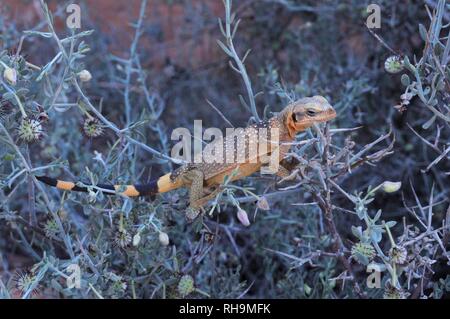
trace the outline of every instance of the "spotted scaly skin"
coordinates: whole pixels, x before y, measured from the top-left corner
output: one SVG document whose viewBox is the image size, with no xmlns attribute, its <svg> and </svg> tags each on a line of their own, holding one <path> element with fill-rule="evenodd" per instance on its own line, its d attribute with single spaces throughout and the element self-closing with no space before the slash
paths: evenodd
<svg viewBox="0 0 450 319">
<path fill-rule="evenodd" d="M 186 164 L 172 172 L 164 175 L 147 184 L 119 185 L 111 185 L 99 184 L 95 187 L 109 191 L 113 194 L 122 194 L 130 197 L 141 196 L 147 196 L 171 191 L 183 187 L 189 188 L 190 205 L 187 214 L 188 220 L 193 220 L 198 214 L 203 205 L 215 195 L 219 185 L 223 183 L 225 176 L 232 176 L 232 181 L 242 179 L 260 170 L 262 166 L 267 164 L 268 158 L 274 151 L 278 151 L 278 163 L 282 160 L 290 148 L 290 144 L 294 141 L 296 134 L 305 130 L 314 124 L 328 121 L 336 118 L 336 112 L 326 99 L 321 96 L 314 96 L 300 99 L 288 105 L 278 114 L 266 121 L 250 125 L 244 129 L 235 130 L 233 135 L 226 134 L 225 138 L 218 139 L 206 146 L 203 151 L 203 161 L 199 163 L 192 163 Z M 72 182 L 63 181 L 43 176 L 36 178 L 47 184 L 62 190 L 87 192 L 89 186 L 79 186 Z M 222 148 L 224 161 L 220 163 L 215 162 L 211 150 Z M 276 174 L 281 177 L 289 176 L 289 171 L 280 164 Z M 267 135 L 263 134 L 264 140 L 268 142 L 265 148 L 259 148 L 261 139 L 261 129 L 266 129 Z M 245 141 L 246 145 L 255 145 L 257 150 L 237 145 L 238 140 Z"/>
</svg>

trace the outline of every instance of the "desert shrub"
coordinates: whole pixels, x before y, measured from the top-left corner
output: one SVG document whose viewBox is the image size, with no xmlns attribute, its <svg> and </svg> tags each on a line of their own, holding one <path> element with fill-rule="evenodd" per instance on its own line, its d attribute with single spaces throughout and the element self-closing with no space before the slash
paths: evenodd
<svg viewBox="0 0 450 319">
<path fill-rule="evenodd" d="M 146 16 L 147 1 L 143 1 L 136 19 L 130 46 L 118 55 L 109 52 L 110 36 L 102 33 L 94 20 L 87 20 L 81 30 L 54 27 L 65 17 L 62 3 L 52 13 L 41 0 L 42 22 L 20 30 L 20 23 L 0 14 L 1 41 L 0 76 L 0 296 L 28 298 L 38 296 L 81 298 L 238 298 L 242 297 L 289 298 L 443 298 L 450 290 L 448 241 L 450 217 L 448 179 L 449 166 L 448 87 L 449 75 L 448 4 L 444 1 L 411 2 L 408 6 L 396 1 L 380 1 L 382 30 L 368 30 L 364 25 L 369 1 L 322 1 L 270 0 L 237 2 L 225 1 L 220 22 L 207 6 L 172 0 L 165 5 L 181 7 L 189 18 L 185 23 L 193 30 L 212 29 L 221 59 L 201 71 L 169 61 L 163 70 L 152 64 L 152 50 L 140 45 L 144 37 L 158 38 L 158 29 Z M 296 98 L 319 94 L 328 97 L 338 112 L 337 120 L 302 133 L 288 156 L 293 174 L 280 184 L 272 177 L 256 176 L 225 186 L 208 207 L 206 214 L 189 225 L 184 217 L 187 201 L 185 189 L 159 196 L 155 200 L 108 196 L 92 186 L 87 194 L 61 192 L 39 183 L 34 176 L 42 174 L 90 183 L 124 183 L 146 181 L 178 166 L 170 157 L 170 130 L 181 126 L 191 128 L 195 119 L 204 119 L 205 125 L 226 128 L 229 122 L 241 127 L 258 118 L 266 118 Z M 368 268 L 382 273 L 379 288 L 368 287 Z M 67 287 L 75 271 L 81 275 L 80 288 Z M 251 225 L 245 228 L 236 214 L 248 214 Z"/>
</svg>

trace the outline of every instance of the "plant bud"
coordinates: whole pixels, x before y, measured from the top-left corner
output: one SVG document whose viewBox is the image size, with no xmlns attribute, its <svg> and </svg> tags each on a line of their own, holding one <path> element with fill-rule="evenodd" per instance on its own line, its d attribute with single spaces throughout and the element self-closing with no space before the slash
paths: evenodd
<svg viewBox="0 0 450 319">
<path fill-rule="evenodd" d="M 270 210 L 270 207 L 268 202 L 266 198 L 267 197 L 261 196 L 257 202 L 257 207 L 262 210 L 266 211 Z"/>
<path fill-rule="evenodd" d="M 169 236 L 164 232 L 160 232 L 159 235 L 159 239 L 160 243 L 164 246 L 168 246 L 169 244 Z"/>
<path fill-rule="evenodd" d="M 81 82 L 87 82 L 91 80 L 92 78 L 92 77 L 91 73 L 87 70 L 83 70 L 78 73 L 78 76 Z"/>
<path fill-rule="evenodd" d="M 241 224 L 247 227 L 250 225 L 250 220 L 249 222 L 248 216 L 246 211 L 240 208 L 238 208 L 237 217 Z"/>
<path fill-rule="evenodd" d="M 3 76 L 7 81 L 10 84 L 14 86 L 17 82 L 17 72 L 15 69 L 7 67 L 4 71 Z"/>
<path fill-rule="evenodd" d="M 383 191 L 387 193 L 392 193 L 398 191 L 401 187 L 402 183 L 401 182 L 397 182 L 385 181 L 382 186 Z"/>
<path fill-rule="evenodd" d="M 134 247 L 138 246 L 141 240 L 141 238 L 140 233 L 136 233 L 133 237 L 133 242 L 132 242 Z"/>
</svg>

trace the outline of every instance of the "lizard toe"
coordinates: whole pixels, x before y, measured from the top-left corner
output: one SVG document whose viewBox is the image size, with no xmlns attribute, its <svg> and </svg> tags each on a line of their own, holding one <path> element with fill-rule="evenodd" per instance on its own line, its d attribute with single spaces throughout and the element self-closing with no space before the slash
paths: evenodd
<svg viewBox="0 0 450 319">
<path fill-rule="evenodd" d="M 201 212 L 201 208 L 197 208 L 189 207 L 186 210 L 186 220 L 190 223 L 191 223 L 199 216 Z"/>
</svg>

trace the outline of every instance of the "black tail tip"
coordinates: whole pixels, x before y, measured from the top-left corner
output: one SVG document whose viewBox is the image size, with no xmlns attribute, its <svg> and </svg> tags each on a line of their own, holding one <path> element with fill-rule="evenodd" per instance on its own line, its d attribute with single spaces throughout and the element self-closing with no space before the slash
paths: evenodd
<svg viewBox="0 0 450 319">
<path fill-rule="evenodd" d="M 48 185 L 52 186 L 56 186 L 57 184 L 57 180 L 46 176 L 35 176 L 37 180 L 38 180 Z"/>
<path fill-rule="evenodd" d="M 157 180 L 152 180 L 154 181 L 150 181 L 148 184 L 138 185 L 134 185 L 137 191 L 139 192 L 140 196 L 153 196 L 158 193 L 158 189 Z"/>
</svg>

